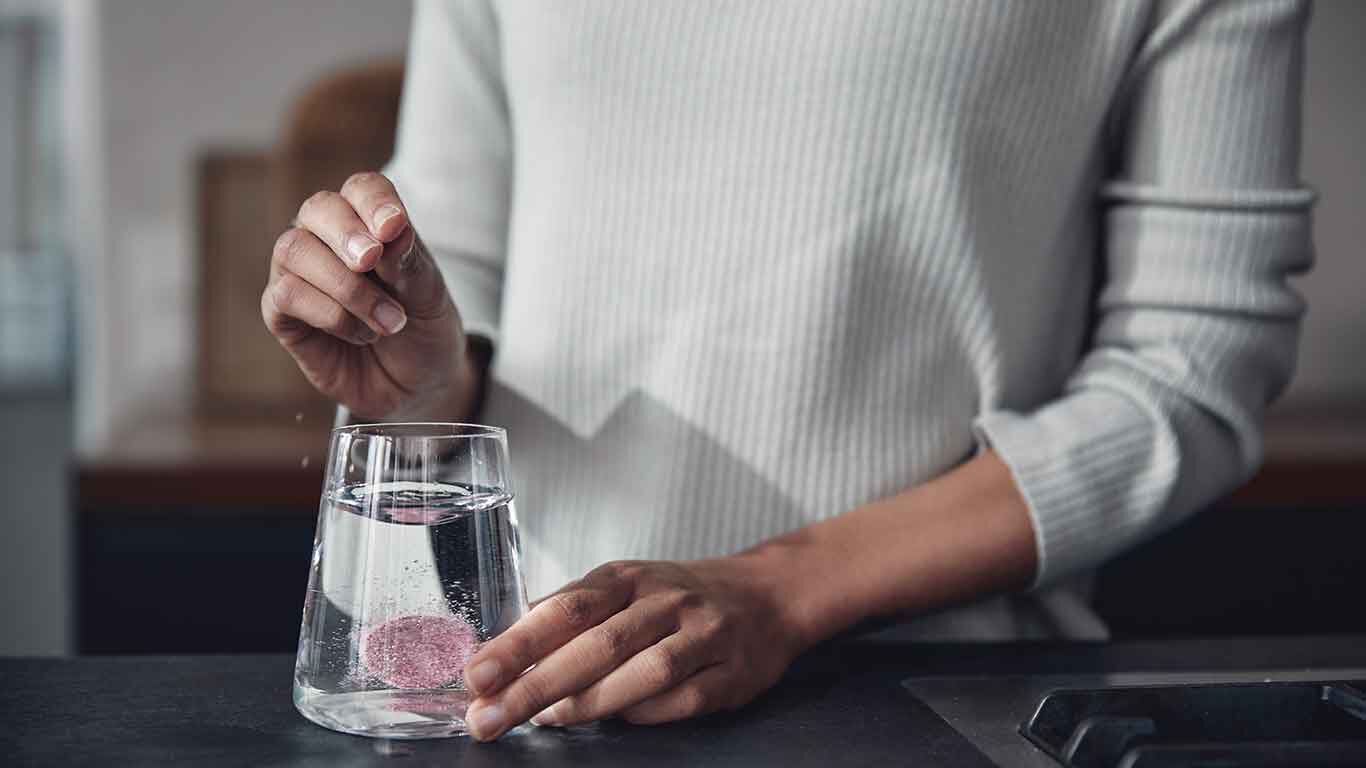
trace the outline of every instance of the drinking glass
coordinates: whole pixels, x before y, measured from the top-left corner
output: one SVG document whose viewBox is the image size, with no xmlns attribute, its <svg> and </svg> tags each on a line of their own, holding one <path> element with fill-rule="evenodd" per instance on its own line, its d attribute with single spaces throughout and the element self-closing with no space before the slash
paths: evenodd
<svg viewBox="0 0 1366 768">
<path fill-rule="evenodd" d="M 464 688 L 462 674 L 467 661 L 483 642 L 504 631 L 527 610 L 505 430 L 470 424 L 408 423 L 348 426 L 332 432 L 302 620 L 293 691 L 295 706 L 306 718 L 324 727 L 353 734 L 389 738 L 426 738 L 465 734 L 464 713 L 472 697 Z"/>
</svg>

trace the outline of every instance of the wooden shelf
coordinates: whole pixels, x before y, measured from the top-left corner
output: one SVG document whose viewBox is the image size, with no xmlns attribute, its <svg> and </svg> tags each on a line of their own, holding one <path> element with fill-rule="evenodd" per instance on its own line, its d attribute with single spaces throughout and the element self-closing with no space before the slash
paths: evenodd
<svg viewBox="0 0 1366 768">
<path fill-rule="evenodd" d="M 239 509 L 243 506 L 313 511 L 318 501 L 331 424 L 318 417 L 285 420 L 232 422 L 181 414 L 142 422 L 119 433 L 105 448 L 79 458 L 76 481 L 79 506 L 85 509 L 116 508 L 126 511 L 137 508 Z"/>
</svg>

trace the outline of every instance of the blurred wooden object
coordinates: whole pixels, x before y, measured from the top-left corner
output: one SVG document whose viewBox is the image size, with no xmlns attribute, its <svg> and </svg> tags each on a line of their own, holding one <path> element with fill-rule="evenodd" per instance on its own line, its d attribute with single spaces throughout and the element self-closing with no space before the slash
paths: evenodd
<svg viewBox="0 0 1366 768">
<path fill-rule="evenodd" d="M 236 419 L 245 413 L 262 417 L 286 418 L 301 410 L 320 411 L 323 406 L 303 388 L 308 386 L 287 355 L 269 335 L 260 319 L 260 295 L 267 278 L 273 234 L 268 222 L 275 218 L 270 205 L 270 159 L 266 153 L 241 152 L 205 152 L 199 163 L 200 262 L 198 372 L 198 406 L 204 418 Z"/>
<path fill-rule="evenodd" d="M 317 394 L 261 324 L 260 297 L 268 277 L 270 250 L 277 235 L 289 226 L 301 202 L 318 189 L 337 189 L 352 172 L 381 168 L 392 153 L 403 77 L 403 61 L 393 58 L 328 75 L 307 89 L 289 110 L 278 146 L 270 152 L 208 151 L 201 158 L 198 171 L 200 254 L 200 333 L 196 414 L 207 421 L 281 421 L 303 412 L 314 425 L 331 410 L 333 405 Z"/>
<path fill-rule="evenodd" d="M 379 170 L 393 153 L 404 68 L 402 59 L 377 62 L 363 67 L 329 75 L 304 92 L 290 111 L 274 162 L 273 192 L 274 223 L 280 231 L 288 226 L 299 206 L 308 196 L 319 190 L 337 190 L 350 174 L 364 170 Z"/>
</svg>

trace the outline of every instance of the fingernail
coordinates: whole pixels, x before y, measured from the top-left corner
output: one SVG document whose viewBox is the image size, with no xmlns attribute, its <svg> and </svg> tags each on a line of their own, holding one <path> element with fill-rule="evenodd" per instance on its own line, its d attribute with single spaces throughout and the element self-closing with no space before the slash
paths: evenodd
<svg viewBox="0 0 1366 768">
<path fill-rule="evenodd" d="M 398 333 L 406 324 L 406 314 L 397 306 L 388 302 L 382 302 L 374 309 L 374 318 L 388 334 Z"/>
<path fill-rule="evenodd" d="M 553 727 L 561 724 L 560 720 L 554 712 L 556 706 L 552 705 L 531 718 L 530 721 L 533 725 L 545 727 Z"/>
<path fill-rule="evenodd" d="M 377 209 L 374 216 L 375 228 L 377 231 L 383 227 L 386 222 L 393 218 L 402 214 L 402 210 L 397 206 L 391 203 L 386 203 Z"/>
<path fill-rule="evenodd" d="M 503 713 L 499 705 L 489 705 L 467 713 L 466 722 L 473 735 L 481 739 L 486 738 L 498 732 L 502 725 Z"/>
<path fill-rule="evenodd" d="M 467 686 L 477 693 L 487 690 L 497 682 L 501 668 L 496 660 L 487 660 L 477 664 L 466 671 L 466 680 Z"/>
<path fill-rule="evenodd" d="M 349 236 L 346 242 L 346 250 L 353 264 L 360 264 L 368 252 L 375 248 L 380 247 L 380 244 L 375 240 L 367 235 L 357 233 Z"/>
<path fill-rule="evenodd" d="M 373 330 L 368 327 L 363 327 L 357 332 L 356 339 L 356 343 L 361 346 L 365 346 L 375 342 L 378 338 L 378 334 Z"/>
</svg>

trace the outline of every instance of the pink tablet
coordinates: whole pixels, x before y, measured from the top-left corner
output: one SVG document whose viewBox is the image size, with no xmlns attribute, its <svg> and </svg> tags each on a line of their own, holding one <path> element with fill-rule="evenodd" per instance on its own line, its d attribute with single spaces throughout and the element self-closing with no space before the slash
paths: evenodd
<svg viewBox="0 0 1366 768">
<path fill-rule="evenodd" d="M 443 687 L 459 679 L 469 659 L 477 649 L 478 641 L 474 628 L 467 622 L 454 616 L 410 615 L 390 619 L 366 631 L 362 641 L 363 661 L 368 673 L 389 685 L 405 689 L 422 689 Z"/>
</svg>

